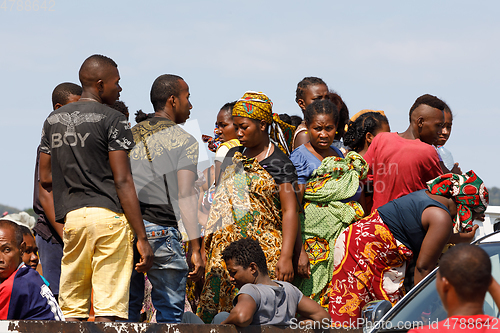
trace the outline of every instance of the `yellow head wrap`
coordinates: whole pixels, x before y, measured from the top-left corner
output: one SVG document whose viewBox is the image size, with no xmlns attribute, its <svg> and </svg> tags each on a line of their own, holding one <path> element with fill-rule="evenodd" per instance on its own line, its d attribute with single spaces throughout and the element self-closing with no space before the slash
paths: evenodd
<svg viewBox="0 0 500 333">
<path fill-rule="evenodd" d="M 277 114 L 273 114 L 272 111 L 273 103 L 263 92 L 247 91 L 240 100 L 239 99 L 233 108 L 232 113 L 233 117 L 237 116 L 250 118 L 257 120 L 263 120 L 271 126 L 270 137 L 277 143 L 279 148 L 286 154 L 289 155 L 291 151 L 291 146 L 295 127 L 282 121 Z"/>
</svg>

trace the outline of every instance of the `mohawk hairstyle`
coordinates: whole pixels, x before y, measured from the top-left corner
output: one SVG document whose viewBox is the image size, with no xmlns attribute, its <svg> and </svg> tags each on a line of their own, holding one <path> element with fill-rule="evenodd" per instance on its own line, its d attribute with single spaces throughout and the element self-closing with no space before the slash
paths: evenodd
<svg viewBox="0 0 500 333">
<path fill-rule="evenodd" d="M 437 97 L 429 94 L 425 94 L 417 98 L 412 106 L 410 110 L 409 115 L 410 123 L 411 121 L 411 117 L 413 113 L 414 110 L 419 106 L 423 104 L 438 109 L 442 111 L 445 109 L 446 105 L 447 104 Z"/>
</svg>

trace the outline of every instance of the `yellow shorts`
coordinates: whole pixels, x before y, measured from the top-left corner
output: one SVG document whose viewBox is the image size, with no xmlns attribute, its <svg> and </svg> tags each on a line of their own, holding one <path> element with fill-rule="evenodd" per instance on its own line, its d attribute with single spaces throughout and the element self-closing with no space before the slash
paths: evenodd
<svg viewBox="0 0 500 333">
<path fill-rule="evenodd" d="M 116 316 L 124 319 L 128 318 L 128 309 L 130 280 L 133 267 L 133 244 L 134 234 L 124 214 L 118 214 L 107 209 L 95 207 L 85 207 L 70 212 L 66 215 L 63 238 L 64 248 L 61 269 L 59 300 L 60 306 L 66 318 L 89 318 L 91 290 L 94 289 L 93 304 L 95 316 Z"/>
</svg>

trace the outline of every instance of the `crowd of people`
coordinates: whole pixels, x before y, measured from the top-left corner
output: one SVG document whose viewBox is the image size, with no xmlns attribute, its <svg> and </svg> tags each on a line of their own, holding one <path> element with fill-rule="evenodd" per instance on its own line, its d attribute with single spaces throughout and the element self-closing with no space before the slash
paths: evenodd
<svg viewBox="0 0 500 333">
<path fill-rule="evenodd" d="M 118 64 L 106 56 L 94 55 L 86 59 L 79 70 L 80 84 L 62 83 L 55 88 L 52 97 L 53 111 L 45 120 L 35 165 L 34 210 L 40 217 L 32 230 L 18 228 L 10 221 L 0 221 L 0 248 L 10 248 L 8 265 L 0 274 L 2 291 L 8 281 L 35 285 L 30 290 L 41 289 L 44 299 L 36 298 L 37 309 L 0 310 L 0 319 L 62 319 L 70 321 L 87 320 L 92 307 L 96 321 L 141 321 L 141 312 L 154 312 L 156 322 L 222 323 L 243 326 L 254 324 L 289 324 L 298 313 L 301 320 L 330 320 L 334 322 L 356 322 L 364 305 L 373 300 L 387 300 L 394 303 L 435 268 L 447 245 L 471 242 L 477 228 L 472 222 L 483 217 L 488 202 L 488 190 L 473 170 L 463 174 L 450 152 L 443 147 L 450 136 L 453 116 L 448 104 L 429 93 L 417 98 L 409 110 L 409 127 L 403 132 L 390 132 L 389 117 L 381 110 L 363 110 L 350 117 L 345 101 L 320 78 L 307 76 L 297 84 L 296 100 L 303 117 L 274 113 L 272 100 L 262 92 L 248 91 L 233 102 L 225 103 L 215 116 L 214 136 L 204 135 L 203 140 L 215 154 L 214 166 L 198 171 L 199 142 L 181 126 L 191 115 L 189 86 L 179 75 L 163 74 L 151 86 L 152 113 L 136 112 L 137 125 L 131 128 L 128 108 L 120 99 Z M 43 278 L 35 272 L 39 253 Z"/>
</svg>

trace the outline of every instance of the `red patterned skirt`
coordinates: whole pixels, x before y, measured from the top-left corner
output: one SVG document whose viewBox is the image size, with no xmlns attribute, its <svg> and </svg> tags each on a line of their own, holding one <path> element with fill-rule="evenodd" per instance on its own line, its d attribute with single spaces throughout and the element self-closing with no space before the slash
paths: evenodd
<svg viewBox="0 0 500 333">
<path fill-rule="evenodd" d="M 361 314 L 361 310 L 366 303 L 375 300 L 387 300 L 394 304 L 404 295 L 403 286 L 407 262 L 412 259 L 412 251 L 395 239 L 389 229 L 383 222 L 376 210 L 371 215 L 350 225 L 336 240 L 334 254 L 334 270 L 330 287 L 331 291 L 329 299 L 329 312 L 333 322 L 342 323 L 348 322 L 355 323 Z"/>
</svg>

